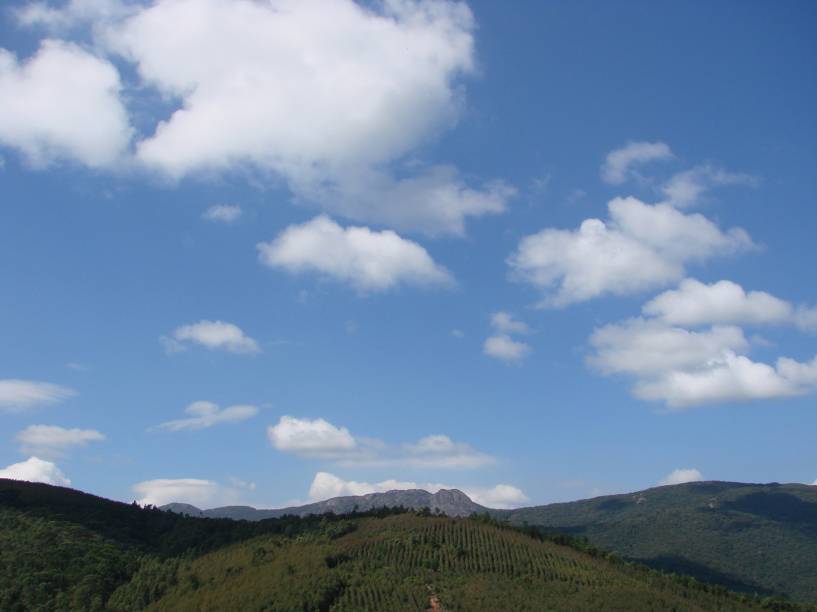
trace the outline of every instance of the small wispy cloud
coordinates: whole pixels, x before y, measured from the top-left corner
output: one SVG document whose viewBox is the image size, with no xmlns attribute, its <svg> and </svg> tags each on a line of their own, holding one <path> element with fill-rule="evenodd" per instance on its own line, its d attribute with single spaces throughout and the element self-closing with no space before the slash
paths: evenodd
<svg viewBox="0 0 817 612">
<path fill-rule="evenodd" d="M 674 157 L 669 146 L 662 142 L 629 142 L 624 146 L 609 153 L 601 167 L 601 177 L 606 183 L 617 185 L 624 183 L 632 174 L 634 167 L 655 161 L 669 160 Z"/>
<path fill-rule="evenodd" d="M 11 412 L 21 412 L 45 405 L 56 403 L 77 394 L 73 389 L 50 383 L 38 381 L 15 379 L 0 379 L 0 410 Z"/>
<path fill-rule="evenodd" d="M 500 311 L 493 314 L 491 318 L 491 325 L 497 331 L 485 340 L 483 347 L 483 354 L 507 362 L 519 362 L 533 351 L 527 343 L 515 340 L 511 336 L 515 334 L 528 334 L 532 331 L 527 324 L 515 318 L 505 311 Z"/>
<path fill-rule="evenodd" d="M 238 220 L 242 214 L 242 210 L 240 206 L 234 205 L 215 205 L 210 207 L 202 214 L 202 218 L 209 221 L 228 223 L 232 223 Z"/>
<path fill-rule="evenodd" d="M 190 404 L 183 411 L 190 416 L 186 418 L 178 419 L 165 422 L 153 428 L 155 430 L 162 430 L 174 432 L 186 430 L 196 430 L 205 429 L 219 424 L 239 422 L 254 417 L 258 412 L 258 407 L 251 405 L 234 405 L 221 409 L 217 404 L 206 401 L 197 401 Z"/>
<path fill-rule="evenodd" d="M 658 486 L 683 484 L 685 483 L 702 481 L 704 479 L 702 474 L 698 469 L 690 468 L 680 468 L 674 470 L 669 474 L 658 482 Z"/>
<path fill-rule="evenodd" d="M 21 445 L 21 449 L 24 453 L 45 457 L 59 457 L 72 448 L 83 447 L 90 442 L 106 440 L 105 435 L 94 429 L 64 428 L 59 426 L 39 425 L 31 425 L 18 433 L 16 438 Z"/>
<path fill-rule="evenodd" d="M 260 347 L 254 339 L 246 335 L 236 324 L 220 321 L 203 320 L 193 324 L 181 326 L 175 329 L 171 336 L 160 336 L 160 341 L 168 353 L 172 353 L 184 351 L 192 344 L 196 344 L 211 350 L 222 350 L 227 352 L 251 354 L 260 352 Z"/>
<path fill-rule="evenodd" d="M 666 198 L 666 203 L 678 208 L 688 208 L 700 203 L 707 192 L 714 188 L 719 187 L 738 185 L 753 187 L 759 183 L 759 178 L 743 173 L 734 173 L 708 164 L 704 164 L 676 174 L 661 186 L 660 190 Z"/>
<path fill-rule="evenodd" d="M 530 346 L 526 343 L 514 340 L 509 336 L 505 334 L 499 334 L 488 337 L 485 341 L 483 347 L 483 351 L 485 355 L 508 362 L 518 362 L 528 355 L 532 350 Z"/>
</svg>

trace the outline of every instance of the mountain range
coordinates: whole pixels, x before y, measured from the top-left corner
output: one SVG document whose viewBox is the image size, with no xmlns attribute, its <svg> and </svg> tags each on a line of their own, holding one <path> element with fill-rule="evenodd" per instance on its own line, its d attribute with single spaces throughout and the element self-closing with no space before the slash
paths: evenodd
<svg viewBox="0 0 817 612">
<path fill-rule="evenodd" d="M 613 610 L 817 610 L 814 606 L 772 597 L 741 594 L 683 576 L 671 576 L 628 561 L 567 535 L 546 533 L 533 527 L 515 527 L 502 519 L 483 514 L 462 518 L 382 506 L 366 512 L 279 517 L 253 521 L 197 517 L 108 500 L 64 487 L 0 479 L 0 611 L 13 612 L 62 610 L 90 612 L 146 610 L 236 610 L 357 612 L 449 610 Z M 463 494 L 449 491 L 437 498 L 441 510 L 462 511 Z M 411 490 L 402 501 L 417 501 L 432 494 Z M 369 502 L 380 504 L 398 495 L 384 494 Z"/>
<path fill-rule="evenodd" d="M 344 496 L 310 504 L 279 509 L 258 509 L 248 506 L 226 506 L 203 510 L 189 504 L 173 503 L 161 506 L 160 509 L 202 518 L 224 518 L 255 521 L 288 515 L 297 516 L 319 515 L 331 512 L 337 514 L 347 514 L 355 511 L 364 512 L 384 507 L 393 508 L 401 507 L 413 510 L 427 508 L 433 513 L 440 513 L 454 517 L 465 517 L 477 513 L 491 512 L 492 510 L 475 503 L 462 491 L 455 489 L 442 489 L 435 493 L 417 489 L 410 489 L 367 494 L 358 496 Z"/>
<path fill-rule="evenodd" d="M 603 496 L 592 499 L 507 510 L 490 509 L 475 503 L 459 490 L 442 490 L 434 494 L 420 490 L 394 491 L 336 498 L 302 506 L 272 510 L 257 510 L 243 505 L 202 510 L 185 504 L 168 504 L 164 509 L 200 517 L 242 519 L 252 521 L 287 515 L 300 516 L 330 512 L 341 514 L 384 507 L 425 508 L 460 517 L 486 513 L 497 519 L 519 526 L 533 526 L 548 532 L 568 534 L 586 539 L 592 545 L 653 568 L 685 575 L 740 591 L 761 594 L 781 593 L 798 600 L 817 601 L 817 487 L 798 484 L 753 484 L 711 481 L 657 487 L 633 493 Z"/>
</svg>

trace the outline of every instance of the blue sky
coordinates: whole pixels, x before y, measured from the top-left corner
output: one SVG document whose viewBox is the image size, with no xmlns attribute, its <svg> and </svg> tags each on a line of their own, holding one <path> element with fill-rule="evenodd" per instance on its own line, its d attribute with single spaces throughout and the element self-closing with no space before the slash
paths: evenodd
<svg viewBox="0 0 817 612">
<path fill-rule="evenodd" d="M 136 1 L 7 2 L 0 16 L 0 338 L 0 475 L 56 483 L 127 501 L 273 506 L 405 486 L 461 488 L 486 505 L 506 507 L 573 499 L 696 479 L 813 483 L 817 477 L 817 284 L 817 113 L 815 8 L 812 2 L 401 2 L 201 0 Z"/>
</svg>

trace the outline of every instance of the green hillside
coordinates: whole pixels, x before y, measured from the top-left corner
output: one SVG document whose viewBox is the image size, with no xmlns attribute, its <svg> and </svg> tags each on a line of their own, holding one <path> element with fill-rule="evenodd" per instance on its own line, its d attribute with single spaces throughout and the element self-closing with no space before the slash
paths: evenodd
<svg viewBox="0 0 817 612">
<path fill-rule="evenodd" d="M 513 523 L 542 526 L 546 529 L 585 537 L 594 545 L 660 569 L 694 576 L 701 580 L 726 585 L 731 589 L 759 593 L 782 593 L 799 600 L 817 601 L 817 487 L 804 485 L 758 485 L 718 482 L 701 482 L 655 488 L 632 494 L 608 496 L 588 500 L 495 513 Z"/>
<path fill-rule="evenodd" d="M 287 518 L 253 523 L 223 519 L 192 519 L 168 512 L 115 502 L 70 489 L 42 484 L 0 479 L 0 611 L 103 610 L 110 594 L 135 574 L 153 566 L 176 563 L 182 558 L 189 559 L 235 542 L 244 541 L 261 534 L 284 533 L 294 537 L 303 532 L 316 529 L 320 518 L 294 519 Z"/>
<path fill-rule="evenodd" d="M 329 610 L 348 611 L 371 610 L 426 610 L 433 595 L 445 610 L 455 610 L 632 609 L 670 610 L 749 609 L 757 607 L 724 591 L 678 581 L 549 542 L 477 520 L 427 516 L 408 513 L 377 518 L 371 517 L 348 521 L 344 534 L 335 536 L 319 531 L 293 539 L 280 536 L 264 536 L 205 555 L 178 568 L 177 583 L 148 609 L 162 610 Z M 114 604 L 130 602 L 131 587 L 123 587 L 111 600 Z"/>
<path fill-rule="evenodd" d="M 255 522 L 195 518 L 113 502 L 68 489 L 0 479 L 0 609 L 13 612 L 28 610 L 257 610 L 297 611 L 342 610 L 425 610 L 432 605 L 445 610 L 634 609 L 689 610 L 800 609 L 793 605 L 738 595 L 688 579 L 672 578 L 600 553 L 573 548 L 565 538 L 546 539 L 481 518 L 450 518 L 423 513 L 381 509 L 365 515 L 278 518 Z"/>
</svg>

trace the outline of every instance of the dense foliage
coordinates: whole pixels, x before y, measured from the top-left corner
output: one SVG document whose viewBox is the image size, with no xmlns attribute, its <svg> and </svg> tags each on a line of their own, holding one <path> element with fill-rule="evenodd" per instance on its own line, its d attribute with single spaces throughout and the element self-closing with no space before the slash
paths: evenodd
<svg viewBox="0 0 817 612">
<path fill-rule="evenodd" d="M 350 528 L 350 524 L 336 517 L 329 519 L 314 516 L 305 518 L 285 517 L 257 522 L 235 521 L 227 519 L 195 519 L 168 512 L 115 502 L 70 489 L 42 484 L 0 479 L 0 611 L 102 610 L 114 590 L 135 576 L 139 585 L 150 583 L 143 601 L 151 601 L 176 579 L 172 571 L 182 560 L 195 558 L 209 551 L 264 534 L 280 534 L 289 540 L 316 531 L 331 534 Z M 375 513 L 381 515 L 401 511 L 384 509 Z M 139 609 L 128 606 L 121 609 Z"/>
<path fill-rule="evenodd" d="M 513 528 L 487 516 L 458 519 L 399 509 L 304 518 L 284 517 L 254 523 L 195 518 L 118 503 L 56 487 L 0 480 L 0 609 L 5 610 L 264 610 L 277 611 L 426 610 L 433 599 L 445 610 L 634 609 L 679 610 L 798 609 L 793 605 L 740 595 L 687 578 L 670 577 L 621 560 L 565 535 L 547 535 L 534 528 Z"/>
<path fill-rule="evenodd" d="M 817 601 L 817 487 L 802 485 L 757 485 L 719 482 L 702 482 L 676 486 L 661 487 L 633 494 L 600 497 L 596 499 L 493 513 L 498 517 L 519 525 L 531 525 L 584 537 L 594 545 L 657 569 L 693 576 L 700 580 L 723 585 L 733 590 L 768 595 L 780 593 L 802 601 Z"/>
<path fill-rule="evenodd" d="M 350 519 L 355 528 L 340 536 L 321 529 L 292 538 L 276 535 L 263 536 L 227 547 L 179 565 L 174 584 L 147 608 L 151 610 L 335 610 L 340 611 L 391 610 L 426 610 L 433 595 L 446 611 L 576 609 L 730 610 L 761 609 L 763 602 L 691 580 L 673 579 L 648 569 L 590 554 L 481 519 L 456 519 L 413 512 L 396 515 Z M 110 602 L 130 609 L 145 600 L 123 598 L 123 591 L 133 592 L 132 583 L 116 592 Z"/>
</svg>

